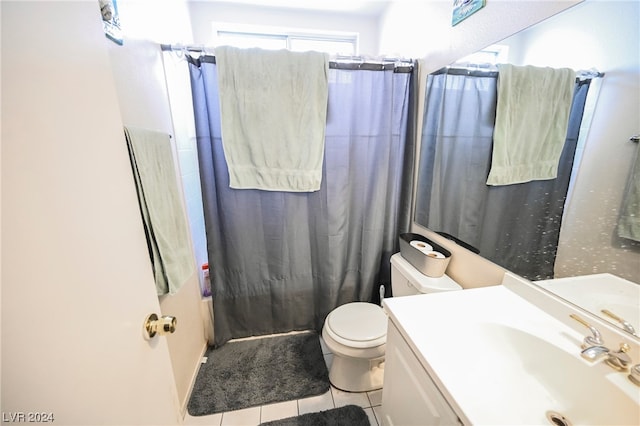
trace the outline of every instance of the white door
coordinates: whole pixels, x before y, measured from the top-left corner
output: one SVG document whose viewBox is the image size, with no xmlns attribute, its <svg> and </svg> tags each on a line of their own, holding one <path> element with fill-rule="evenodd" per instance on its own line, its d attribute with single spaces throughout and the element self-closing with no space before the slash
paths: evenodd
<svg viewBox="0 0 640 426">
<path fill-rule="evenodd" d="M 2 54 L 2 389 L 1 402 L 2 422 L 53 421 L 57 424 L 180 424 L 178 401 L 166 342 L 162 336 L 147 342 L 143 337 L 143 322 L 147 314 L 159 311 L 126 148 L 106 44 L 110 42 L 103 35 L 98 2 L 1 2 Z"/>
</svg>

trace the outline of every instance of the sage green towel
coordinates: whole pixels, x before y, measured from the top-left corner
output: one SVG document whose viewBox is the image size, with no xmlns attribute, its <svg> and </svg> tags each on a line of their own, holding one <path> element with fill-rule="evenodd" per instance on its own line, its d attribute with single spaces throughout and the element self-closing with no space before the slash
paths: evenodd
<svg viewBox="0 0 640 426">
<path fill-rule="evenodd" d="M 241 49 L 225 46 L 215 48 L 219 88 L 222 141 L 229 172 L 231 188 L 244 189 L 250 188 L 274 191 L 307 192 L 319 190 L 321 184 L 328 95 L 328 54 L 316 52 L 292 52 L 284 50 L 273 51 L 257 49 Z"/>
<path fill-rule="evenodd" d="M 192 254 L 185 213 L 179 189 L 172 148 L 169 135 L 149 130 L 126 127 L 125 132 L 146 236 L 158 294 L 175 294 L 195 270 L 195 262 Z"/>
<path fill-rule="evenodd" d="M 640 242 L 640 147 L 637 146 L 635 162 L 632 166 L 632 168 L 628 183 L 624 195 L 621 212 L 618 223 L 618 236 Z"/>
<path fill-rule="evenodd" d="M 566 68 L 557 69 L 528 66 L 521 67 L 506 64 L 499 65 L 498 94 L 491 169 L 487 181 L 487 185 L 504 185 L 556 178 L 559 160 L 565 141 L 575 82 L 575 71 Z"/>
</svg>

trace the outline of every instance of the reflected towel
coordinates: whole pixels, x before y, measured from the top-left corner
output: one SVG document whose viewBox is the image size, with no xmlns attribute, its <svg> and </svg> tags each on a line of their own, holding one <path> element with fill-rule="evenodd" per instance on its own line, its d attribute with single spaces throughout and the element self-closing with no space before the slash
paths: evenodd
<svg viewBox="0 0 640 426">
<path fill-rule="evenodd" d="M 624 195 L 621 212 L 617 228 L 619 236 L 625 238 L 640 242 L 640 146 L 636 148 L 636 155 L 635 162 L 632 166 L 631 172 L 627 186 Z"/>
<path fill-rule="evenodd" d="M 195 264 L 191 249 L 186 218 L 179 189 L 172 148 L 169 135 L 155 131 L 126 127 L 125 134 L 130 156 L 148 246 L 154 273 L 158 295 L 175 294 L 183 284 L 195 272 Z"/>
<path fill-rule="evenodd" d="M 543 68 L 530 66 L 520 67 L 506 64 L 499 65 L 498 94 L 491 169 L 487 181 L 487 185 L 504 185 L 556 178 L 559 159 L 565 142 L 575 82 L 575 71 L 565 68 L 561 69 Z"/>
<path fill-rule="evenodd" d="M 328 54 L 313 52 L 270 51 L 258 49 L 244 49 L 222 46 L 215 49 L 219 85 L 223 147 L 229 170 L 231 188 L 300 192 L 318 191 L 321 182 L 328 93 Z"/>
</svg>

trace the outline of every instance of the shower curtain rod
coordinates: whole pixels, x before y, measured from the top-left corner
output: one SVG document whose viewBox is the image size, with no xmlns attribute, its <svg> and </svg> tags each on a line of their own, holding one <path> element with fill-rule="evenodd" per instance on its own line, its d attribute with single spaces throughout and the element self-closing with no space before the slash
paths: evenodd
<svg viewBox="0 0 640 426">
<path fill-rule="evenodd" d="M 392 70 L 396 73 L 409 73 L 413 71 L 416 63 L 412 60 L 406 59 L 388 58 L 376 59 L 359 56 L 342 56 L 338 55 L 330 59 L 329 64 L 329 68 L 334 69 L 359 70 L 379 71 Z M 215 63 L 215 57 L 212 52 L 215 48 L 208 48 L 204 46 L 191 46 L 179 45 L 161 44 L 161 50 L 165 51 L 184 52 L 187 60 L 197 65 L 201 62 Z M 206 55 L 196 58 L 192 57 L 189 53 L 197 53 Z"/>
<path fill-rule="evenodd" d="M 469 66 L 450 66 L 442 68 L 432 73 L 434 75 L 446 74 L 455 75 L 464 75 L 482 77 L 497 77 L 499 73 L 497 68 L 495 65 L 481 64 L 469 64 Z M 597 78 L 601 78 L 605 76 L 605 73 L 592 69 L 590 70 L 580 70 L 576 72 L 576 79 L 581 80 Z"/>
</svg>

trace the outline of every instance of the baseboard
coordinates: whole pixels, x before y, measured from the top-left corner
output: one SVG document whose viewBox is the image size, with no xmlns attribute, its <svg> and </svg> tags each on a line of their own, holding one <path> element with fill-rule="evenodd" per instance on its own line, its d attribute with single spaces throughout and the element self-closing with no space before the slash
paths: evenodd
<svg viewBox="0 0 640 426">
<path fill-rule="evenodd" d="M 189 390 L 187 393 L 185 400 L 181 402 L 181 414 L 183 421 L 186 416 L 188 405 L 195 383 L 201 362 L 208 348 L 206 340 L 201 350 L 200 356 L 194 369 L 190 382 Z"/>
<path fill-rule="evenodd" d="M 201 363 L 203 357 L 210 344 L 213 344 L 213 326 L 212 303 L 212 296 L 200 298 L 200 308 L 201 318 L 204 325 L 205 339 L 195 366 L 193 372 L 190 383 L 189 390 L 184 401 L 182 401 L 181 408 L 181 412 L 183 419 L 186 416 L 188 403 L 189 402 Z"/>
</svg>

